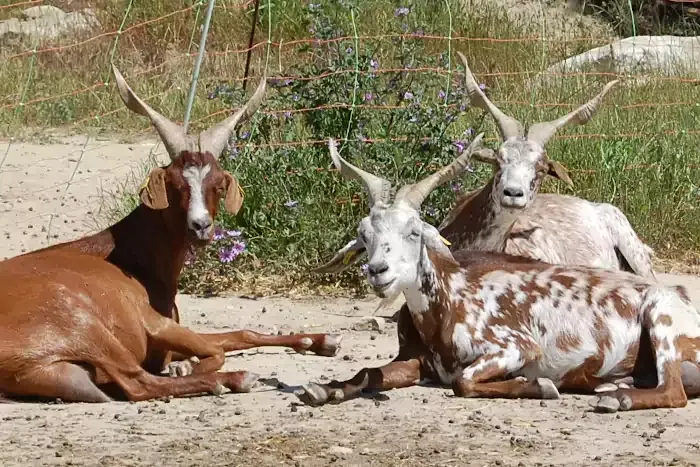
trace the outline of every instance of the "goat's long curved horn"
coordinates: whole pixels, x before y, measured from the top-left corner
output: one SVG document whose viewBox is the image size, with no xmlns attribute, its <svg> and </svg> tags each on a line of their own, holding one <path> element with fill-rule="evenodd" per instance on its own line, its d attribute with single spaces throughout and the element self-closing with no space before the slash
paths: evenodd
<svg viewBox="0 0 700 467">
<path fill-rule="evenodd" d="M 485 133 L 479 133 L 470 144 L 458 158 L 448 165 L 443 167 L 436 172 L 428 176 L 422 180 L 411 185 L 407 185 L 401 188 L 397 193 L 395 198 L 395 202 L 401 201 L 410 203 L 415 209 L 419 209 L 422 203 L 435 188 L 459 176 L 465 169 L 473 153 L 480 150 L 489 150 L 484 148 L 478 148 Z"/>
<path fill-rule="evenodd" d="M 231 134 L 237 125 L 249 119 L 258 110 L 262 103 L 265 94 L 267 79 L 264 75 L 254 93 L 245 105 L 228 118 L 211 128 L 200 133 L 200 151 L 210 151 L 215 157 L 219 156 L 225 147 Z"/>
<path fill-rule="evenodd" d="M 593 117 L 603 98 L 619 80 L 613 80 L 605 85 L 602 91 L 592 99 L 572 112 L 564 116 L 552 121 L 538 123 L 531 125 L 528 131 L 527 138 L 538 143 L 543 147 L 556 132 L 557 130 L 570 123 L 573 123 L 581 125 L 586 123 Z"/>
<path fill-rule="evenodd" d="M 391 183 L 384 179 L 369 173 L 353 165 L 342 158 L 337 149 L 335 139 L 329 138 L 328 146 L 335 166 L 341 173 L 344 177 L 358 180 L 362 182 L 368 194 L 370 208 L 379 202 L 388 203 L 391 196 Z"/>
<path fill-rule="evenodd" d="M 524 127 L 520 122 L 509 116 L 504 113 L 493 104 L 479 87 L 468 65 L 466 57 L 460 52 L 456 52 L 462 61 L 465 68 L 465 83 L 467 91 L 471 104 L 489 112 L 493 116 L 497 123 L 501 136 L 504 141 L 511 137 L 524 136 Z"/>
<path fill-rule="evenodd" d="M 183 127 L 171 121 L 153 109 L 138 97 L 129 86 L 116 66 L 112 65 L 112 69 L 116 82 L 120 97 L 128 109 L 138 114 L 149 118 L 158 132 L 171 160 L 175 160 L 182 151 L 194 149 L 194 139 L 187 135 Z"/>
</svg>

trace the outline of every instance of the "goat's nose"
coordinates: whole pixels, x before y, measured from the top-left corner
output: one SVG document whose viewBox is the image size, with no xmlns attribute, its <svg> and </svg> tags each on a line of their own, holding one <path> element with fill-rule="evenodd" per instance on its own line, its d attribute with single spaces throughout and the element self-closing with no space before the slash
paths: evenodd
<svg viewBox="0 0 700 467">
<path fill-rule="evenodd" d="M 210 228 L 212 224 L 212 220 L 210 219 L 202 219 L 198 220 L 193 220 L 192 223 L 192 227 L 195 231 L 199 231 L 200 232 L 205 231 Z"/>
<path fill-rule="evenodd" d="M 387 271 L 388 270 L 388 266 L 385 262 L 380 264 L 370 264 L 368 267 L 368 272 L 372 275 L 379 275 Z"/>
<path fill-rule="evenodd" d="M 519 188 L 508 187 L 503 190 L 505 196 L 516 198 L 522 197 L 524 196 L 524 192 L 523 190 Z"/>
</svg>

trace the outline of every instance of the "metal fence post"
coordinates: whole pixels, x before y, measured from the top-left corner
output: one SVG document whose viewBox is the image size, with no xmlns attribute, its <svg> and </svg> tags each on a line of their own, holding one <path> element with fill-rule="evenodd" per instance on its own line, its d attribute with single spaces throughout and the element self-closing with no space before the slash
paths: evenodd
<svg viewBox="0 0 700 467">
<path fill-rule="evenodd" d="M 200 40 L 198 56 L 195 65 L 192 81 L 190 88 L 183 126 L 186 133 L 193 104 L 198 79 L 201 65 L 205 51 L 205 46 L 214 6 L 216 0 L 209 0 L 208 7 Z"/>
</svg>

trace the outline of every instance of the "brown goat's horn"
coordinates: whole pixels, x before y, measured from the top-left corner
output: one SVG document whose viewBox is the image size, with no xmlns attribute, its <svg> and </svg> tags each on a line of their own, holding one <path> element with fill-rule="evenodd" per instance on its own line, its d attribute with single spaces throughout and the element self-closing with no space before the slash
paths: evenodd
<svg viewBox="0 0 700 467">
<path fill-rule="evenodd" d="M 370 208 L 379 202 L 388 203 L 391 196 L 391 183 L 384 179 L 369 173 L 353 165 L 342 158 L 337 149 L 335 140 L 330 137 L 328 145 L 332 159 L 336 168 L 340 171 L 343 176 L 350 179 L 355 179 L 362 182 L 368 194 Z"/>
<path fill-rule="evenodd" d="M 219 156 L 225 147 L 231 134 L 238 124 L 247 120 L 258 110 L 262 103 L 265 94 L 267 78 L 263 76 L 256 90 L 253 95 L 246 104 L 231 116 L 214 127 L 202 132 L 199 137 L 200 145 L 200 151 L 210 151 L 215 157 Z"/>
<path fill-rule="evenodd" d="M 493 116 L 497 123 L 501 136 L 504 141 L 508 138 L 522 136 L 524 135 L 524 127 L 520 122 L 509 116 L 504 113 L 493 104 L 479 87 L 468 65 L 466 57 L 460 52 L 456 53 L 461 59 L 465 68 L 465 83 L 471 104 L 489 112 Z"/>
<path fill-rule="evenodd" d="M 490 149 L 484 148 L 480 148 L 480 143 L 485 133 L 479 133 L 461 155 L 451 163 L 420 181 L 414 184 L 402 187 L 397 193 L 395 198 L 395 202 L 401 201 L 410 203 L 415 209 L 419 209 L 422 203 L 435 188 L 459 176 L 464 170 L 472 155 L 478 151 L 490 151 Z"/>
<path fill-rule="evenodd" d="M 120 97 L 128 109 L 138 114 L 149 118 L 158 132 L 171 160 L 175 160 L 182 151 L 195 149 L 195 142 L 193 138 L 187 135 L 183 127 L 171 121 L 153 109 L 138 97 L 129 86 L 116 66 L 112 65 L 112 69 L 116 82 Z"/>
<path fill-rule="evenodd" d="M 530 126 L 528 130 L 527 138 L 539 144 L 543 147 L 556 132 L 560 128 L 570 123 L 573 123 L 581 125 L 587 123 L 594 115 L 603 98 L 619 80 L 613 80 L 605 85 L 601 92 L 589 101 L 570 113 L 553 121 L 537 123 Z"/>
</svg>

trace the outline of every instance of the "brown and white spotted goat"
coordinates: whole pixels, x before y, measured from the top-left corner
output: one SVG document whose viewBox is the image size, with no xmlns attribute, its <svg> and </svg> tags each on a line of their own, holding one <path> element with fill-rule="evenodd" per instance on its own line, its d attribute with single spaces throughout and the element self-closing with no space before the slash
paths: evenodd
<svg viewBox="0 0 700 467">
<path fill-rule="evenodd" d="M 460 174 L 482 136 L 478 136 L 473 146 L 452 163 L 420 182 L 400 188 L 392 203 L 388 197 L 390 182 L 362 171 L 340 157 L 331 139 L 330 150 L 335 165 L 344 176 L 361 180 L 369 194 L 370 214 L 360 222 L 356 242 L 365 246 L 368 256 L 368 282 L 379 297 L 392 299 L 403 293 L 406 302 L 399 316 L 399 357 L 381 368 L 365 368 L 348 381 L 305 385 L 298 397 L 312 405 L 338 402 L 356 397 L 366 390 L 383 390 L 412 386 L 424 379 L 452 386 L 456 395 L 464 397 L 558 399 L 560 390 L 583 392 L 605 391 L 595 403 L 599 410 L 610 411 L 685 406 L 688 397 L 700 394 L 700 315 L 694 310 L 683 287 L 662 287 L 651 280 L 629 273 L 574 266 L 559 266 L 499 253 L 459 251 L 454 257 L 435 228 L 420 219 L 419 207 L 433 189 Z M 632 376 L 637 387 L 632 388 L 619 381 Z"/>
<path fill-rule="evenodd" d="M 178 280 L 188 248 L 205 246 L 212 239 L 218 204 L 223 198 L 226 210 L 234 214 L 242 207 L 243 194 L 235 177 L 221 169 L 216 158 L 222 151 L 232 131 L 240 121 L 247 119 L 260 107 L 265 91 L 264 79 L 246 105 L 220 124 L 200 134 L 197 140 L 186 134 L 183 128 L 156 112 L 135 95 L 115 67 L 114 73 L 121 98 L 129 109 L 152 120 L 171 158 L 171 165 L 152 170 L 147 183 L 140 193 L 142 204 L 123 219 L 102 232 L 74 241 L 46 248 L 0 262 L 0 393 L 12 399 L 26 397 L 86 402 L 105 402 L 113 397 L 139 400 L 222 391 L 224 387 L 236 392 L 248 392 L 258 377 L 248 371 L 217 372 L 224 365 L 225 352 L 261 346 L 285 346 L 301 352 L 309 351 L 328 356 L 336 355 L 341 337 L 322 334 L 301 334 L 290 336 L 266 336 L 247 330 L 216 334 L 198 334 L 179 325 L 175 301 Z M 159 376 L 171 359 L 170 371 L 179 377 Z"/>
<path fill-rule="evenodd" d="M 595 203 L 573 196 L 558 194 L 538 194 L 540 185 L 545 176 L 551 176 L 572 185 L 572 181 L 562 165 L 548 157 L 545 147 L 550 138 L 561 128 L 571 123 L 584 124 L 593 117 L 603 98 L 618 81 L 609 82 L 598 95 L 572 112 L 553 121 L 535 123 L 525 132 L 523 125 L 497 108 L 478 86 L 469 68 L 466 58 L 458 52 L 465 68 L 466 89 L 472 104 L 489 112 L 495 119 L 503 142 L 497 151 L 479 151 L 474 158 L 494 166 L 494 175 L 486 185 L 459 198 L 439 227 L 441 234 L 452 243 L 452 250 L 502 251 L 509 254 L 524 256 L 555 264 L 587 266 L 632 272 L 645 277 L 654 277 L 651 259 L 652 249 L 641 241 L 628 220 L 619 208 L 607 203 Z"/>
</svg>

